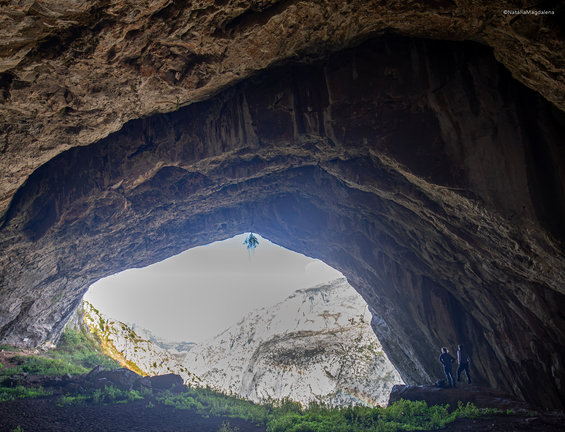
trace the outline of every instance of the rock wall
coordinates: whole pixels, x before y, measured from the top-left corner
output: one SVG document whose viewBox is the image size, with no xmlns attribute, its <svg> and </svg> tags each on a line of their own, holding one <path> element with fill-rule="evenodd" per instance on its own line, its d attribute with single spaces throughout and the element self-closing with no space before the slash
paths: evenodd
<svg viewBox="0 0 565 432">
<path fill-rule="evenodd" d="M 92 281 L 126 268 L 150 264 L 197 245 L 252 230 L 287 248 L 321 259 L 341 271 L 372 308 L 373 327 L 386 352 L 407 383 L 426 383 L 442 375 L 437 360 L 439 346 L 465 343 L 474 357 L 473 370 L 477 383 L 488 384 L 543 406 L 564 406 L 565 347 L 565 259 L 563 253 L 565 166 L 562 138 L 565 127 L 565 115 L 534 92 L 512 80 L 509 73 L 495 61 L 490 50 L 479 45 L 387 37 L 373 40 L 318 61 L 296 62 L 257 75 L 201 103 L 127 123 L 120 131 L 88 146 L 69 149 L 37 169 L 15 195 L 5 215 L 0 234 L 0 339 L 10 343 L 35 345 L 55 336 Z"/>
</svg>

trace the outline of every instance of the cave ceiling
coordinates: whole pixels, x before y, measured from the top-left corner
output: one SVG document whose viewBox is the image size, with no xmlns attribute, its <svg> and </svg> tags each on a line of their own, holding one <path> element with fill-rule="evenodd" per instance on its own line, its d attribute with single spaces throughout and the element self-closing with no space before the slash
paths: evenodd
<svg viewBox="0 0 565 432">
<path fill-rule="evenodd" d="M 276 64 L 298 58 L 317 58 L 386 32 L 415 37 L 461 41 L 470 40 L 492 47 L 494 56 L 520 81 L 560 108 L 565 109 L 565 48 L 563 44 L 563 6 L 561 1 L 543 1 L 544 9 L 553 10 L 557 15 L 524 16 L 504 14 L 505 10 L 529 8 L 528 1 L 472 1 L 464 0 L 407 2 L 392 0 L 381 1 L 215 0 L 182 1 L 164 0 L 89 0 L 78 3 L 73 0 L 8 0 L 0 4 L 0 201 L 0 214 L 5 211 L 15 191 L 36 168 L 71 147 L 91 144 L 120 129 L 127 121 L 160 112 L 167 112 L 212 96 L 222 89 Z"/>
<path fill-rule="evenodd" d="M 523 399 L 546 406 L 563 407 L 565 390 L 565 225 L 565 61 L 562 29 L 555 18 L 505 15 L 502 10 L 525 7 L 521 2 L 425 2 L 219 1 L 169 2 L 12 2 L 0 6 L 2 25 L 0 92 L 0 215 L 0 339 L 13 344 L 35 346 L 55 339 L 92 282 L 123 269 L 151 264 L 187 249 L 251 229 L 288 248 L 321 259 L 343 272 L 371 307 L 375 332 L 406 382 L 423 383 L 438 379 L 437 348 L 464 342 L 479 361 L 473 364 L 478 383 L 509 391 Z"/>
</svg>

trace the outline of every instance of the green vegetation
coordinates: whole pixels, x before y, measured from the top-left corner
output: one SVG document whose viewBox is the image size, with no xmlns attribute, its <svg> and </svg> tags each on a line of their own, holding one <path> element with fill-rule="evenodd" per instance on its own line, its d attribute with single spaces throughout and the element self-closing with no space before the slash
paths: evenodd
<svg viewBox="0 0 565 432">
<path fill-rule="evenodd" d="M 79 405 L 89 403 L 104 405 L 126 403 L 144 399 L 149 397 L 152 395 L 151 390 L 122 390 L 114 386 L 107 386 L 101 389 L 97 389 L 92 392 L 70 395 L 65 395 L 59 398 L 58 402 L 58 406 Z"/>
<path fill-rule="evenodd" d="M 57 348 L 45 354 L 32 356 L 24 356 L 18 355 L 13 358 L 17 366 L 0 368 L 0 380 L 22 373 L 53 376 L 83 374 L 88 372 L 95 366 L 99 364 L 106 368 L 111 369 L 119 367 L 118 363 L 103 353 L 98 342 L 85 332 L 66 330 L 63 334 Z M 0 387 L 0 402 L 20 398 L 34 398 L 52 394 L 41 388 L 27 388 L 22 386 L 14 387 Z"/>
<path fill-rule="evenodd" d="M 288 406 L 284 407 L 284 411 L 276 409 L 267 424 L 267 432 L 330 432 L 366 432 L 370 431 L 385 432 L 431 430 L 439 429 L 459 418 L 472 418 L 500 413 L 494 410 L 481 410 L 472 404 L 464 405 L 460 404 L 456 410 L 449 412 L 449 405 L 428 406 L 425 401 L 411 401 L 401 400 L 386 408 L 373 408 L 357 406 L 340 409 L 326 407 L 319 405 L 314 405 L 306 409 Z"/>
<path fill-rule="evenodd" d="M 18 348 L 11 345 L 5 344 L 0 344 L 0 351 L 20 351 L 22 350 Z"/>
<path fill-rule="evenodd" d="M 85 330 L 81 331 L 76 331 L 67 329 L 63 334 L 56 350 L 51 353 L 54 357 L 76 365 L 78 370 L 82 368 L 83 372 L 77 371 L 78 374 L 88 372 L 94 367 L 99 365 L 107 369 L 114 369 L 120 367 L 119 363 L 108 356 L 102 350 L 100 342 L 95 335 L 89 333 Z"/>
<path fill-rule="evenodd" d="M 17 387 L 4 388 L 0 388 L 0 402 L 3 402 L 16 399 L 27 398 L 34 398 L 48 396 L 53 393 L 46 391 L 41 387 L 37 388 L 29 388 L 22 386 L 15 386 Z"/>
<path fill-rule="evenodd" d="M 158 402 L 179 409 L 191 409 L 204 416 L 239 418 L 258 425 L 266 426 L 268 432 L 366 432 L 370 431 L 385 432 L 428 430 L 439 429 L 459 418 L 475 418 L 503 413 L 501 411 L 480 409 L 469 403 L 465 405 L 461 404 L 451 413 L 448 405 L 428 406 L 426 402 L 401 400 L 386 408 L 377 407 L 373 408 L 360 406 L 344 408 L 330 408 L 316 403 L 304 409 L 300 404 L 290 401 L 284 401 L 277 404 L 259 405 L 240 399 L 226 396 L 207 389 L 189 389 L 185 392 L 175 394 L 167 392 L 156 397 Z"/>
<path fill-rule="evenodd" d="M 267 405 L 258 405 L 243 399 L 222 394 L 209 389 L 196 389 L 188 388 L 183 393 L 177 393 L 165 392 L 157 396 L 156 400 L 161 403 L 179 409 L 195 410 L 199 414 L 206 417 L 220 417 L 239 418 L 260 425 L 266 424 L 271 411 L 271 407 Z"/>
<path fill-rule="evenodd" d="M 4 368 L 0 369 L 0 378 L 10 376 L 19 373 L 24 373 L 53 376 L 69 374 L 70 375 L 83 374 L 88 372 L 95 366 L 100 365 L 108 369 L 114 369 L 120 366 L 118 363 L 103 353 L 98 342 L 90 335 L 85 332 L 81 332 L 72 330 L 65 330 L 57 348 L 43 355 L 33 356 L 15 356 L 14 359 L 18 366 L 11 368 Z"/>
<path fill-rule="evenodd" d="M 229 422 L 224 422 L 220 428 L 217 432 L 235 432 L 239 431 L 239 428 L 234 426 L 234 427 L 231 426 Z"/>
<path fill-rule="evenodd" d="M 11 431 L 12 432 L 23 432 L 25 431 L 21 428 L 22 427 L 18 425 L 16 428 Z"/>
</svg>

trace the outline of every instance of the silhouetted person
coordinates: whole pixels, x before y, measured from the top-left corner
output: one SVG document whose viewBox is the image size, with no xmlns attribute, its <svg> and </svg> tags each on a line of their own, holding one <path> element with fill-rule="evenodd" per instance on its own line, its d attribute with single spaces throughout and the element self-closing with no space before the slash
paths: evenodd
<svg viewBox="0 0 565 432">
<path fill-rule="evenodd" d="M 467 378 L 469 384 L 471 384 L 471 380 L 469 370 L 469 364 L 471 360 L 469 355 L 467 351 L 465 350 L 463 345 L 458 345 L 457 358 L 458 362 L 457 375 L 457 381 L 460 381 L 462 371 L 465 371 Z"/>
<path fill-rule="evenodd" d="M 439 361 L 442 363 L 448 386 L 451 387 L 456 387 L 452 369 L 452 364 L 455 362 L 455 358 L 450 355 L 446 347 L 441 348 L 442 353 L 439 357 Z"/>
</svg>

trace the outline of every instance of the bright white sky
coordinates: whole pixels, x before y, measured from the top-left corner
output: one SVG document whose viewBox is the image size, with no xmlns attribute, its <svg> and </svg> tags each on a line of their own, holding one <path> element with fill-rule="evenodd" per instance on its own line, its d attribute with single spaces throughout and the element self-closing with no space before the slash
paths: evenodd
<svg viewBox="0 0 565 432">
<path fill-rule="evenodd" d="M 85 298 L 106 315 L 120 321 L 145 327 L 158 336 L 171 341 L 201 342 L 218 334 L 255 309 L 270 306 L 283 300 L 296 290 L 309 287 L 341 277 L 341 273 L 322 262 L 285 249 L 257 235 L 259 243 L 255 251 L 250 253 L 243 244 L 246 235 L 242 234 L 230 239 L 191 249 L 166 260 L 141 269 L 131 269 L 102 279 L 91 286 Z"/>
</svg>

